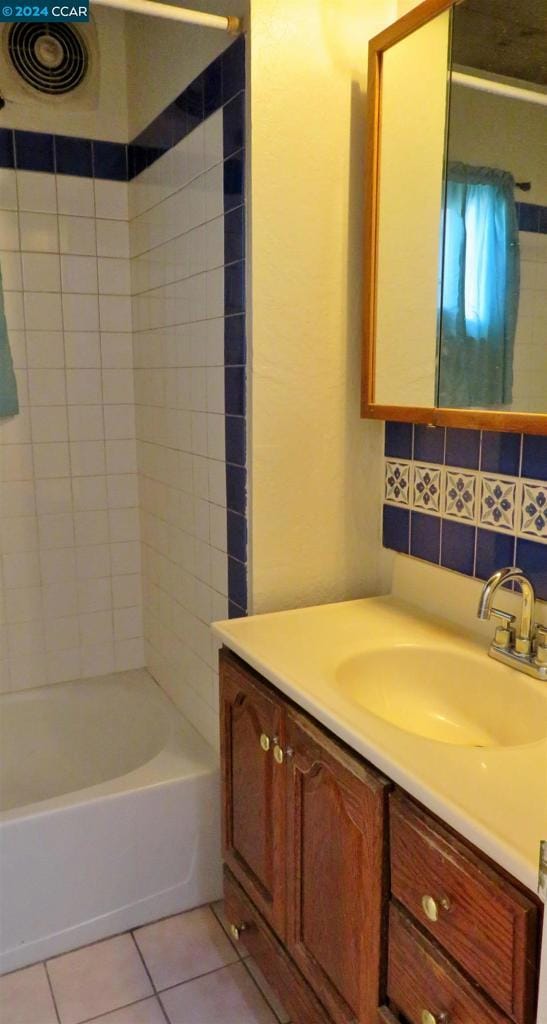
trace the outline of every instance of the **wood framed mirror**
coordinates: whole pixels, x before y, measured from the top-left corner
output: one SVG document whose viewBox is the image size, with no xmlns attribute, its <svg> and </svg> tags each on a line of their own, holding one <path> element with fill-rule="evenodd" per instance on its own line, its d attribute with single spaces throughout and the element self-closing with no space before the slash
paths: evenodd
<svg viewBox="0 0 547 1024">
<path fill-rule="evenodd" d="M 547 47 L 542 0 L 426 0 L 369 42 L 369 109 L 365 217 L 364 331 L 362 377 L 362 417 L 547 435 Z"/>
</svg>

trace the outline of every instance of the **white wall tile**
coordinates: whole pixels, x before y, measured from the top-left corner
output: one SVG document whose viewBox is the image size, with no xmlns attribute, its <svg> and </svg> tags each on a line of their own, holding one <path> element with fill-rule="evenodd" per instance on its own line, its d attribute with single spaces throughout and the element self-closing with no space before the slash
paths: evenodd
<svg viewBox="0 0 547 1024">
<path fill-rule="evenodd" d="M 120 220 L 126 222 L 128 221 L 128 189 L 125 183 L 110 181 L 96 179 L 94 183 L 95 197 L 95 213 L 98 218 L 102 218 Z"/>
<path fill-rule="evenodd" d="M 96 242 L 96 227 L 94 218 L 62 216 L 59 219 L 59 226 L 60 252 L 68 254 L 95 255 L 97 247 Z"/>
<path fill-rule="evenodd" d="M 32 171 L 23 171 L 17 170 L 18 210 L 35 212 L 52 213 L 57 213 L 57 199 L 55 177 L 50 174 Z"/>
<path fill-rule="evenodd" d="M 66 362 L 66 367 L 84 369 L 100 367 L 101 363 L 99 336 L 97 332 L 87 331 L 66 331 L 64 340 L 65 344 Z"/>
<path fill-rule="evenodd" d="M 62 308 L 65 331 L 97 331 L 99 327 L 99 308 L 97 295 L 64 293 L 62 299 Z"/>
<path fill-rule="evenodd" d="M 70 545 L 74 545 L 74 526 L 73 515 L 66 514 L 43 515 L 38 518 L 40 546 L 42 549 L 49 548 L 65 548 Z"/>
<path fill-rule="evenodd" d="M 61 264 L 62 286 L 64 292 L 86 294 L 98 294 L 97 260 L 93 256 L 75 255 L 61 255 Z"/>
<path fill-rule="evenodd" d="M 72 486 L 74 506 L 75 511 L 83 510 L 106 509 L 108 507 L 106 475 L 98 475 L 100 476 L 79 477 L 72 479 Z"/>
<path fill-rule="evenodd" d="M 67 369 L 66 374 L 67 398 L 69 405 L 78 405 L 89 404 L 93 405 L 100 404 L 102 400 L 102 391 L 101 374 L 99 369 L 87 368 L 85 369 Z"/>
<path fill-rule="evenodd" d="M 0 210 L 17 210 L 18 206 L 17 188 L 16 181 L 16 173 L 14 170 L 1 168 L 0 171 Z"/>
<path fill-rule="evenodd" d="M 127 223 L 120 221 L 116 221 L 97 219 L 96 223 L 97 241 L 97 252 L 99 256 L 119 258 L 129 258 L 129 232 Z"/>
<path fill-rule="evenodd" d="M 43 514 L 63 512 L 72 510 L 72 492 L 70 479 L 67 477 L 63 479 L 43 479 L 36 482 L 36 507 L 39 514 Z"/>
<path fill-rule="evenodd" d="M 117 259 L 104 257 L 100 257 L 98 261 L 98 273 L 99 289 L 102 295 L 129 295 L 131 290 L 130 267 L 128 259 Z"/>
<path fill-rule="evenodd" d="M 56 215 L 40 213 L 20 213 L 19 219 L 21 246 L 21 251 L 38 252 L 47 252 L 54 253 L 59 251 L 59 240 L 58 221 Z M 0 217 L 0 248 L 14 248 L 10 245 L 5 245 L 2 241 L 1 228 L 2 220 Z"/>
<path fill-rule="evenodd" d="M 0 210 L 0 249 L 11 251 L 15 250 L 19 250 L 19 226 L 17 213 L 12 211 Z"/>
<path fill-rule="evenodd" d="M 123 405 L 104 405 L 104 414 L 105 436 L 110 439 L 120 439 L 133 438 L 135 435 L 135 411 L 133 405 L 127 404 Z"/>
<path fill-rule="evenodd" d="M 68 423 L 66 406 L 32 406 L 31 411 L 32 437 L 35 442 L 47 442 L 64 441 L 68 439 Z"/>
<path fill-rule="evenodd" d="M 72 469 L 72 474 L 76 477 L 84 476 L 91 477 L 95 477 L 99 476 L 105 472 L 105 443 L 102 441 L 79 441 L 70 443 L 70 457 Z"/>
<path fill-rule="evenodd" d="M 22 261 L 19 251 L 8 251 L 4 250 L 0 252 L 0 263 L 2 274 L 2 282 L 5 290 L 21 290 L 23 286 Z"/>
<path fill-rule="evenodd" d="M 30 369 L 55 369 L 62 370 L 65 364 L 65 357 L 62 331 L 35 331 L 27 330 L 26 335 L 27 363 Z"/>
<path fill-rule="evenodd" d="M 95 441 L 104 439 L 104 426 L 103 409 L 102 405 L 72 405 L 68 407 L 68 428 L 70 441 Z"/>
<path fill-rule="evenodd" d="M 57 190 L 58 212 L 67 215 L 75 215 L 85 217 L 93 217 L 95 213 L 93 179 L 63 175 L 57 175 Z"/>
<path fill-rule="evenodd" d="M 56 479 L 70 476 L 69 451 L 69 445 L 65 442 L 54 442 L 52 443 L 42 443 L 33 445 L 33 452 L 34 472 L 36 479 L 45 479 L 47 478 Z"/>
<path fill-rule="evenodd" d="M 61 331 L 63 326 L 60 295 L 56 293 L 37 292 L 27 291 L 24 295 L 24 307 L 25 323 L 28 330 L 42 330 L 47 324 L 48 330 Z"/>
<path fill-rule="evenodd" d="M 29 384 L 30 396 L 32 405 L 42 406 L 49 405 L 59 406 L 66 404 L 66 383 L 64 369 L 30 369 L 29 374 Z"/>
</svg>

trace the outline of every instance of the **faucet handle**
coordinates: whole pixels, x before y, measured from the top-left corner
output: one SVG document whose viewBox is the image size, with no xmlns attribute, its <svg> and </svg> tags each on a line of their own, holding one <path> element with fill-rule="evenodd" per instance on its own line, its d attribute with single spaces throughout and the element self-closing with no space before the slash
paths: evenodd
<svg viewBox="0 0 547 1024">
<path fill-rule="evenodd" d="M 499 620 L 501 624 L 496 627 L 494 643 L 498 648 L 509 649 L 514 641 L 516 616 L 500 609 L 492 608 L 491 617 Z"/>
<path fill-rule="evenodd" d="M 541 624 L 537 623 L 535 627 L 535 642 L 536 652 L 535 659 L 537 664 L 547 666 L 547 628 Z"/>
</svg>

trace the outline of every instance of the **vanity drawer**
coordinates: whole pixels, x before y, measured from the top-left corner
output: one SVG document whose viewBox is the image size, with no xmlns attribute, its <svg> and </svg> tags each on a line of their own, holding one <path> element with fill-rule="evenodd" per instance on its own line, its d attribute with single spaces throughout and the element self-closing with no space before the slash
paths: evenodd
<svg viewBox="0 0 547 1024">
<path fill-rule="evenodd" d="M 230 926 L 234 925 L 241 930 L 240 934 L 246 950 L 255 960 L 264 975 L 282 1002 L 291 1019 L 299 1024 L 332 1024 L 330 1017 L 277 938 L 268 926 L 225 865 L 224 870 L 224 905 L 225 915 Z"/>
<path fill-rule="evenodd" d="M 419 930 L 403 912 L 391 904 L 389 922 L 388 982 L 387 986 L 389 1003 L 403 1014 L 410 1024 L 432 1024 L 446 1020 L 450 1024 L 510 1024 L 507 1017 L 486 999 Z"/>
<path fill-rule="evenodd" d="M 391 892 L 496 1002 L 517 1024 L 530 1024 L 534 1019 L 538 910 L 535 904 L 436 821 L 400 793 L 394 793 L 390 799 L 391 866 Z"/>
</svg>

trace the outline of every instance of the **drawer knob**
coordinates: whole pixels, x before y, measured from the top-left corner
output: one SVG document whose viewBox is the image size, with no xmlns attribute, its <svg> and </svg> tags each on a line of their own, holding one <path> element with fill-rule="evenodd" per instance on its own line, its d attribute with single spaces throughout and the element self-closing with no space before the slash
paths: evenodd
<svg viewBox="0 0 547 1024">
<path fill-rule="evenodd" d="M 442 1012 L 439 1014 L 434 1014 L 424 1008 L 421 1015 L 421 1024 L 449 1024 L 449 1019 L 448 1014 Z"/>
<path fill-rule="evenodd" d="M 263 732 L 260 737 L 260 746 L 264 752 L 268 752 L 270 748 L 270 738 Z"/>
<path fill-rule="evenodd" d="M 450 902 L 447 897 L 443 897 L 438 901 L 431 896 L 427 894 L 422 897 L 421 905 L 425 915 L 430 921 L 435 922 L 439 920 L 439 914 L 441 909 L 447 911 L 450 909 Z"/>
<path fill-rule="evenodd" d="M 235 941 L 239 941 L 242 933 L 246 927 L 244 923 L 238 925 L 230 924 L 229 928 L 231 936 Z"/>
<path fill-rule="evenodd" d="M 282 765 L 284 758 L 284 753 L 282 748 L 276 743 L 273 749 L 274 758 L 277 764 Z"/>
</svg>

